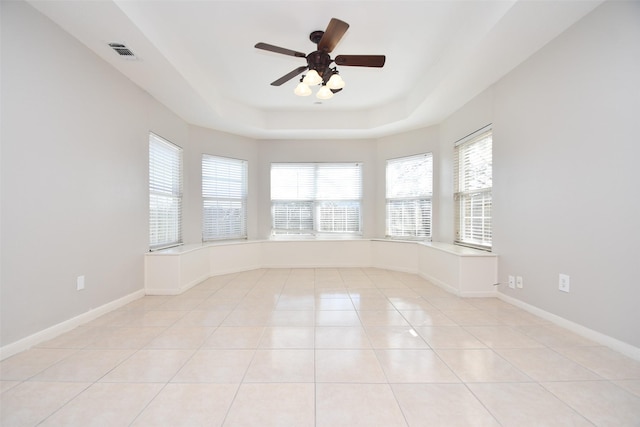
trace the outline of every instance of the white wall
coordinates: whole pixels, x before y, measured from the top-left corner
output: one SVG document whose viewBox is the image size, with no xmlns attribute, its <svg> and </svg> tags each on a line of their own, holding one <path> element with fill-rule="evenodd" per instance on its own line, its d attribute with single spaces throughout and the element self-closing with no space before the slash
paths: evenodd
<svg viewBox="0 0 640 427">
<path fill-rule="evenodd" d="M 640 283 L 639 242 L 640 238 L 640 205 L 637 162 L 640 157 L 640 147 L 637 130 L 640 104 L 640 2 L 606 2 L 442 124 L 441 129 L 443 152 L 451 152 L 453 142 L 489 122 L 494 122 L 494 197 L 493 222 L 494 250 L 499 256 L 499 280 L 504 283 L 510 274 L 524 276 L 524 288 L 512 290 L 502 285 L 499 290 L 511 297 L 635 346 L 640 346 Z M 571 275 L 571 293 L 558 292 L 558 273 Z M 444 179 L 441 185 L 442 195 L 452 193 Z M 441 207 L 451 210 L 452 201 L 441 198 Z M 450 227 L 443 220 L 439 227 Z"/>
<path fill-rule="evenodd" d="M 2 248 L 0 295 L 1 328 L 0 341 L 3 346 L 140 290 L 143 286 L 143 257 L 148 248 L 148 131 L 152 130 L 179 145 L 187 146 L 188 126 L 25 2 L 2 2 L 1 4 L 2 70 L 1 244 Z M 76 278 L 85 275 L 86 290 L 76 291 Z"/>
</svg>

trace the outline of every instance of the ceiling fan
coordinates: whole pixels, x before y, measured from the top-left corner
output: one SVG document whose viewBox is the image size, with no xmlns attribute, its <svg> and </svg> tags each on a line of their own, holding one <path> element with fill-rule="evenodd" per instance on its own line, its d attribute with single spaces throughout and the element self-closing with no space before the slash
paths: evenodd
<svg viewBox="0 0 640 427">
<path fill-rule="evenodd" d="M 307 54 L 261 42 L 256 44 L 255 48 L 306 59 L 307 65 L 299 67 L 272 82 L 271 86 L 279 86 L 308 70 L 307 75 L 302 78 L 294 93 L 301 96 L 312 94 L 309 86 L 321 84 L 321 88 L 316 97 L 326 100 L 344 88 L 344 82 L 339 75 L 336 67 L 331 67 L 332 62 L 340 66 L 383 67 L 387 58 L 383 55 L 339 55 L 332 59 L 330 54 L 349 28 L 349 24 L 336 18 L 332 18 L 325 31 L 313 31 L 309 36 L 310 40 L 317 45 L 317 50 Z"/>
</svg>

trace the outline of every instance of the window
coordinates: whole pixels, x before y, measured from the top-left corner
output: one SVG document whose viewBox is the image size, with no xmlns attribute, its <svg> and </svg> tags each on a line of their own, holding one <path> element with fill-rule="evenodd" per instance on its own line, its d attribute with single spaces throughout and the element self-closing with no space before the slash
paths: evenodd
<svg viewBox="0 0 640 427">
<path fill-rule="evenodd" d="M 274 234 L 310 236 L 320 234 L 361 234 L 361 209 L 362 187 L 361 165 L 352 163 L 273 163 L 271 169 L 272 230 Z"/>
<path fill-rule="evenodd" d="M 490 249 L 492 244 L 492 150 L 492 131 L 490 127 L 486 127 L 455 143 L 454 178 L 456 209 L 456 243 L 483 249 Z"/>
<path fill-rule="evenodd" d="M 182 244 L 182 149 L 154 134 L 149 135 L 149 222 L 150 250 L 159 249 Z"/>
<path fill-rule="evenodd" d="M 203 208 L 203 241 L 226 239 L 238 239 L 247 237 L 246 222 L 247 188 L 247 161 L 208 155 L 204 154 L 202 158 L 202 186 Z"/>
<path fill-rule="evenodd" d="M 399 238 L 431 239 L 432 190 L 432 176 L 433 162 L 431 153 L 388 160 L 386 167 L 386 237 Z"/>
</svg>

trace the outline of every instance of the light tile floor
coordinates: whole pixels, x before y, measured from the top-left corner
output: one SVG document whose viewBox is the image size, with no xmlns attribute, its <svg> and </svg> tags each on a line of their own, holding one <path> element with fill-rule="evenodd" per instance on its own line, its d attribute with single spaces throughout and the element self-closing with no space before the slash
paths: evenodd
<svg viewBox="0 0 640 427">
<path fill-rule="evenodd" d="M 447 426 L 640 426 L 640 363 L 494 298 L 460 299 L 414 275 L 377 269 L 263 269 L 212 278 L 176 297 L 148 296 L 41 345 L 0 362 L 1 426 L 318 426 Z"/>
</svg>

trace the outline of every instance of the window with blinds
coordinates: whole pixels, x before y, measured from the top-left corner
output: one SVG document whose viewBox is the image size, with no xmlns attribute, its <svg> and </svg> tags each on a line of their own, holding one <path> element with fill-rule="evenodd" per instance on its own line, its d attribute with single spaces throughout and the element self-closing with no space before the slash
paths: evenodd
<svg viewBox="0 0 640 427">
<path fill-rule="evenodd" d="M 492 128 L 488 126 L 456 142 L 454 153 L 454 180 L 456 208 L 456 243 L 482 249 L 491 249 L 492 243 Z"/>
<path fill-rule="evenodd" d="M 203 241 L 227 239 L 239 239 L 247 237 L 246 215 L 247 195 L 247 171 L 248 165 L 247 161 L 204 154 L 202 158 L 202 186 L 203 208 Z"/>
<path fill-rule="evenodd" d="M 386 169 L 386 236 L 392 238 L 415 239 L 431 239 L 433 157 L 431 153 L 426 153 L 407 157 L 387 160 Z"/>
<path fill-rule="evenodd" d="M 326 234 L 360 234 L 361 230 L 362 173 L 360 164 L 352 163 L 272 163 L 271 171 L 272 231 L 274 235 L 293 235 L 308 236 Z"/>
<path fill-rule="evenodd" d="M 149 139 L 149 245 L 151 251 L 178 245 L 182 243 L 182 149 L 158 136 L 151 133 Z"/>
</svg>

